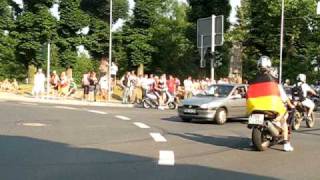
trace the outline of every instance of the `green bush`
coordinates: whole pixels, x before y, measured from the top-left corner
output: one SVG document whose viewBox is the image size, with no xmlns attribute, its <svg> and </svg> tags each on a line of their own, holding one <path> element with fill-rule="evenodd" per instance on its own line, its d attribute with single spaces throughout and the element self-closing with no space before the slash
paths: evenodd
<svg viewBox="0 0 320 180">
<path fill-rule="evenodd" d="M 84 73 L 86 73 L 90 71 L 97 71 L 98 63 L 95 61 L 91 59 L 84 56 L 80 56 L 82 57 L 78 57 L 76 61 L 73 66 L 73 77 L 77 84 L 79 85 L 81 84 L 81 80 Z"/>
</svg>

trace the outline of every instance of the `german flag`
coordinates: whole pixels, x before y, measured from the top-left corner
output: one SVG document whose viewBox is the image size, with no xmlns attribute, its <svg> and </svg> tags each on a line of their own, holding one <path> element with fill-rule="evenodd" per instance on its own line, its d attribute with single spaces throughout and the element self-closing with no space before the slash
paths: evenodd
<svg viewBox="0 0 320 180">
<path fill-rule="evenodd" d="M 271 111 L 275 112 L 279 114 L 283 114 L 287 111 L 282 101 L 278 85 L 277 80 L 272 77 L 272 76 L 262 74 L 264 75 L 258 75 L 258 79 L 257 77 L 253 82 L 251 82 L 248 88 L 247 99 L 247 113 L 250 114 L 254 111 L 256 110 L 265 111 Z"/>
</svg>

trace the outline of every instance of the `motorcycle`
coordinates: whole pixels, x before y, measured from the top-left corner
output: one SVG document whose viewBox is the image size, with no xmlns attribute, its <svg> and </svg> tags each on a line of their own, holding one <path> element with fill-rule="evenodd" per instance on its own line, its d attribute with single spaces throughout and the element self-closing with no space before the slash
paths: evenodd
<svg viewBox="0 0 320 180">
<path fill-rule="evenodd" d="M 303 106 L 301 101 L 297 97 L 293 97 L 292 102 L 292 104 L 294 104 L 296 108 L 293 113 L 292 128 L 293 130 L 297 130 L 300 128 L 302 121 L 305 121 L 308 128 L 310 128 L 314 127 L 315 123 L 315 116 L 313 111 L 310 118 L 307 115 L 309 110 L 307 107 Z"/>
<path fill-rule="evenodd" d="M 255 111 L 249 116 L 248 127 L 250 129 L 252 129 L 252 141 L 253 145 L 257 150 L 262 151 L 266 150 L 269 147 L 276 144 L 280 144 L 284 140 L 283 135 L 283 131 L 280 127 L 280 125 L 275 122 L 274 121 L 277 117 L 276 113 L 269 111 Z"/>
<path fill-rule="evenodd" d="M 159 106 L 158 101 L 158 97 L 153 93 L 147 93 L 145 97 L 144 97 L 142 101 L 143 107 L 147 109 L 152 108 L 157 109 Z M 177 105 L 174 95 L 173 97 L 168 91 L 164 91 L 164 92 L 166 95 L 165 107 L 166 106 L 170 107 L 168 108 L 171 109 L 176 109 Z"/>
</svg>

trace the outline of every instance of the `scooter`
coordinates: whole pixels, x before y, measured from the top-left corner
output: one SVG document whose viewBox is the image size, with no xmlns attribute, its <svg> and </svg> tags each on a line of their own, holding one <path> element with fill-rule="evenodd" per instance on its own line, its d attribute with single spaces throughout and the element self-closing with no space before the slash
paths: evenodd
<svg viewBox="0 0 320 180">
<path fill-rule="evenodd" d="M 267 149 L 269 147 L 276 144 L 280 144 L 284 139 L 283 135 L 283 131 L 278 124 L 274 121 L 277 117 L 276 113 L 269 111 L 255 111 L 249 116 L 248 127 L 250 129 L 252 129 L 252 142 L 255 148 L 259 151 L 263 151 Z"/>
<path fill-rule="evenodd" d="M 149 93 L 151 92 L 147 93 L 145 97 L 143 98 L 142 103 L 144 108 L 148 109 L 152 108 L 157 109 L 159 107 L 158 100 L 157 96 L 153 93 Z M 167 90 L 163 92 L 165 93 L 167 98 L 166 97 L 165 106 L 169 106 L 169 109 L 176 109 L 177 105 L 176 100 L 175 102 L 175 98 L 176 97 L 172 96 Z"/>
</svg>

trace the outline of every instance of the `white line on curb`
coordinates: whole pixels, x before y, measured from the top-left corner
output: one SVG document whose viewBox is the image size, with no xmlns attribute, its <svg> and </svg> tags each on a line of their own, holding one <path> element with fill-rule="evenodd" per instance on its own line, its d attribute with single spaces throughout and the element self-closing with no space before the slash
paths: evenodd
<svg viewBox="0 0 320 180">
<path fill-rule="evenodd" d="M 98 114 L 103 114 L 104 115 L 109 113 L 107 113 L 102 111 L 92 110 L 88 110 L 88 112 L 90 112 Z"/>
<path fill-rule="evenodd" d="M 167 140 L 159 133 L 150 133 L 150 135 L 154 140 L 156 142 L 167 142 Z"/>
<path fill-rule="evenodd" d="M 116 115 L 118 116 L 114 116 L 117 118 L 123 120 L 127 120 L 127 121 L 132 119 L 129 118 L 124 116 Z"/>
<path fill-rule="evenodd" d="M 143 123 L 139 122 L 134 122 L 134 125 L 138 126 L 140 128 L 144 129 L 151 128 L 149 126 Z"/>
<path fill-rule="evenodd" d="M 19 104 L 26 105 L 34 105 L 35 106 L 39 104 L 27 102 L 22 102 Z"/>
<path fill-rule="evenodd" d="M 54 106 L 55 108 L 62 109 L 72 110 L 76 110 L 77 108 L 70 107 L 66 106 Z"/>
<path fill-rule="evenodd" d="M 160 152 L 159 150 L 159 157 L 158 164 L 161 165 L 168 165 L 173 166 L 175 164 L 174 153 L 173 151 L 165 151 L 161 150 Z"/>
</svg>

